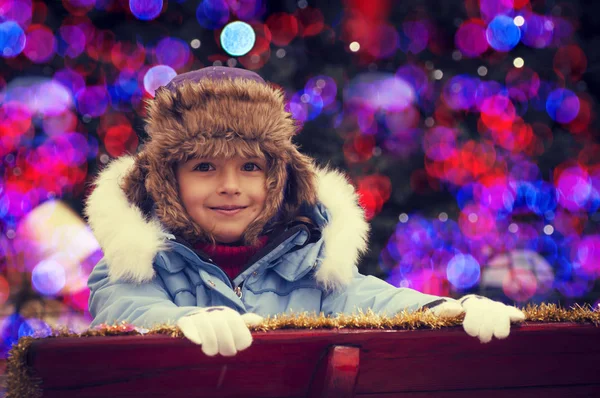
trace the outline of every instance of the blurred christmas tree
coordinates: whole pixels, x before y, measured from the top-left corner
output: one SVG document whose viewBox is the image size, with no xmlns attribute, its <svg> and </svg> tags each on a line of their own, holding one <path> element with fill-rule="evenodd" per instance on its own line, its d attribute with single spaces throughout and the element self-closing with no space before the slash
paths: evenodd
<svg viewBox="0 0 600 398">
<path fill-rule="evenodd" d="M 0 304 L 4 305 L 2 333 L 5 342 L 57 322 L 81 328 L 87 318 L 85 278 L 101 254 L 81 219 L 83 203 L 95 174 L 113 158 L 135 151 L 146 138 L 143 131 L 144 101 L 176 74 L 211 64 L 254 69 L 286 93 L 290 111 L 303 127 L 296 142 L 323 164 L 346 170 L 358 192 L 372 227 L 370 250 L 361 263 L 361 271 L 387 279 L 392 284 L 438 294 L 458 295 L 473 290 L 508 302 L 596 302 L 600 293 L 600 143 L 598 131 L 598 25 L 595 20 L 600 3 L 589 0 L 559 2 L 552 0 L 342 1 L 180 0 L 0 1 L 0 170 L 0 272 Z M 45 205 L 54 210 L 40 219 L 33 210 Z M 233 21 L 247 22 L 245 29 L 233 28 Z M 62 319 L 58 314 L 73 314 L 73 322 Z M 71 245 L 50 244 L 64 240 Z"/>
</svg>

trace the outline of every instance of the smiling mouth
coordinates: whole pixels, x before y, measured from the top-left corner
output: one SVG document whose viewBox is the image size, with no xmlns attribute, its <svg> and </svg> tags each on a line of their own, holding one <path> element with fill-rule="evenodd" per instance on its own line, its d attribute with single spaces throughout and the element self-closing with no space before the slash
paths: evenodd
<svg viewBox="0 0 600 398">
<path fill-rule="evenodd" d="M 234 210 L 243 209 L 247 207 L 248 206 L 221 206 L 217 207 L 210 207 L 211 209 L 216 210 Z"/>
<path fill-rule="evenodd" d="M 210 207 L 210 209 L 215 211 L 218 213 L 225 215 L 234 215 L 240 212 L 245 209 L 246 209 L 246 207 L 226 206 L 222 207 Z"/>
</svg>

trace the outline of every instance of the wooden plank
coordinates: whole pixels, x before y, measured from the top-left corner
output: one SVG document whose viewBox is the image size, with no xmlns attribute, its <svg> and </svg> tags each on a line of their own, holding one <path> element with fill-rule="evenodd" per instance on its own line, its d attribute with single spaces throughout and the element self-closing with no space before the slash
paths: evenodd
<svg viewBox="0 0 600 398">
<path fill-rule="evenodd" d="M 343 398 L 353 398 L 359 367 L 359 362 L 360 348 L 356 347 L 340 346 L 334 346 L 329 348 L 325 356 L 316 367 L 313 380 L 310 387 L 308 397 L 313 398 L 326 398 L 330 397 Z"/>
<path fill-rule="evenodd" d="M 302 391 L 306 385 L 299 370 L 292 367 L 288 368 L 283 372 L 269 368 L 269 379 L 265 379 L 266 375 L 264 369 L 251 368 L 230 370 L 228 365 L 224 365 L 219 368 L 210 370 L 204 369 L 200 371 L 194 368 L 164 370 L 154 373 L 148 372 L 137 378 L 115 380 L 109 383 L 84 385 L 79 383 L 71 388 L 67 387 L 56 389 L 44 388 L 44 397 L 63 397 L 67 398 L 84 397 L 92 398 L 111 397 L 141 397 L 154 396 L 191 397 L 240 397 L 242 393 L 244 397 L 298 397 L 305 396 L 297 391 Z"/>
<path fill-rule="evenodd" d="M 259 350 L 248 349 L 231 358 L 219 356 L 208 357 L 203 354 L 200 347 L 184 339 L 175 339 L 165 336 L 119 337 L 41 340 L 35 342 L 29 359 L 36 372 L 42 377 L 45 396 L 75 397 L 82 396 L 96 397 L 116 396 L 131 396 L 135 394 L 151 394 L 158 390 L 183 396 L 232 397 L 238 396 L 240 390 L 247 391 L 246 397 L 288 397 L 305 396 L 314 370 L 327 346 L 321 345 L 306 345 L 300 346 L 289 341 L 283 345 L 266 340 Z M 269 383 L 264 381 L 266 371 L 270 377 Z M 199 396 L 198 387 L 201 383 L 202 391 Z"/>
<path fill-rule="evenodd" d="M 427 338 L 423 333 L 414 333 L 412 337 L 399 340 L 383 337 L 375 341 L 370 341 L 362 343 L 361 365 L 356 393 L 374 393 L 422 391 L 443 391 L 468 387 L 473 388 L 532 387 L 552 384 L 557 386 L 564 385 L 591 384 L 600 382 L 600 348 L 598 342 L 599 333 L 595 327 L 575 326 L 571 328 L 544 328 L 525 331 L 515 330 L 507 340 L 494 340 L 487 344 L 481 344 L 475 339 L 465 337 L 459 330 L 442 332 L 433 330 Z"/>
<path fill-rule="evenodd" d="M 483 397 L 488 398 L 529 398 L 533 397 L 556 398 L 587 398 L 600 396 L 600 385 L 585 385 L 583 386 L 561 386 L 526 388 L 483 389 L 470 390 L 472 389 L 466 389 L 450 391 L 432 391 L 410 392 L 381 393 L 373 394 L 357 394 L 355 398 L 479 398 Z"/>
<path fill-rule="evenodd" d="M 360 349 L 360 363 L 355 390 L 357 395 L 407 396 L 457 391 L 498 391 L 509 388 L 515 391 L 556 390 L 572 387 L 578 391 L 595 391 L 600 382 L 600 349 L 599 345 L 600 329 L 591 325 L 559 324 L 534 324 L 513 328 L 508 339 L 482 344 L 459 328 L 413 331 L 367 330 L 287 330 L 253 333 L 254 342 L 251 347 L 232 358 L 219 356 L 206 357 L 199 347 L 186 340 L 157 335 L 81 338 L 53 338 L 37 340 L 32 344 L 28 357 L 29 367 L 42 378 L 45 397 L 163 396 L 230 397 L 306 397 L 319 363 L 332 346 L 356 346 L 356 352 L 347 358 L 357 358 Z M 339 376 L 332 374 L 330 381 Z"/>
</svg>

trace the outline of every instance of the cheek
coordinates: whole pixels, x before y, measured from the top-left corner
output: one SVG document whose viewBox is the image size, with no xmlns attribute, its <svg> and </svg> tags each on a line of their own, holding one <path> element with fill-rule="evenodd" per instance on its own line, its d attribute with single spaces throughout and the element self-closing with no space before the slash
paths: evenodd
<svg viewBox="0 0 600 398">
<path fill-rule="evenodd" d="M 256 202 L 261 209 L 265 207 L 266 203 L 267 195 L 266 187 L 264 188 L 256 191 L 255 196 L 254 194 L 255 200 Z"/>
<path fill-rule="evenodd" d="M 181 201 L 188 211 L 192 211 L 196 209 L 202 205 L 207 196 L 207 194 L 204 189 L 201 189 L 203 185 L 194 183 L 194 182 L 187 179 L 182 179 L 181 184 L 179 188 Z"/>
</svg>

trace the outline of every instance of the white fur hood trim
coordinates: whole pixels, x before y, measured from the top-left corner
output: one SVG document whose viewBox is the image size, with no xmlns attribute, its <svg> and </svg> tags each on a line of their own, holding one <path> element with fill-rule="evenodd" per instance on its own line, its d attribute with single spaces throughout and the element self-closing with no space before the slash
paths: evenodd
<svg viewBox="0 0 600 398">
<path fill-rule="evenodd" d="M 137 283 L 147 282 L 154 277 L 153 261 L 158 252 L 167 248 L 167 241 L 169 234 L 156 219 L 147 220 L 138 207 L 130 204 L 120 186 L 122 179 L 135 164 L 132 156 L 124 156 L 114 161 L 101 172 L 96 182 L 96 187 L 87 200 L 85 212 L 90 226 L 101 246 L 109 269 L 109 277 L 111 281 L 122 279 Z M 348 182 L 343 174 L 337 171 L 318 169 L 317 173 L 318 177 L 318 199 L 330 212 L 330 222 L 323 228 L 322 233 L 325 244 L 323 260 L 315 275 L 317 280 L 327 288 L 340 288 L 349 283 L 353 276 L 353 271 L 360 257 L 367 249 L 369 226 L 364 217 L 364 211 L 358 204 L 358 196 L 353 186 Z"/>
</svg>

